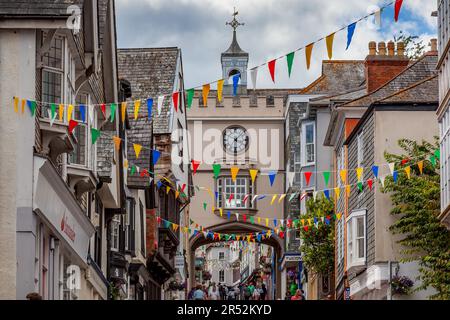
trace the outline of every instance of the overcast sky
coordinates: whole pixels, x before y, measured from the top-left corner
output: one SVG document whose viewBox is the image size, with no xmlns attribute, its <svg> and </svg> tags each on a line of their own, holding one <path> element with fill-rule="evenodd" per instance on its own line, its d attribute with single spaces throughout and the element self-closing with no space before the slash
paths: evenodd
<svg viewBox="0 0 450 320">
<path fill-rule="evenodd" d="M 221 78 L 220 54 L 229 47 L 232 37 L 232 28 L 224 25 L 226 21 L 230 21 L 234 6 L 239 13 L 238 20 L 246 24 L 237 30 L 240 47 L 249 53 L 249 68 L 290 52 L 347 25 L 373 11 L 376 5 L 381 6 L 392 1 L 359 0 L 171 0 L 116 0 L 116 9 L 119 47 L 123 48 L 176 46 L 181 48 L 182 52 L 186 87 L 198 86 Z M 364 59 L 368 51 L 368 41 L 389 41 L 401 30 L 408 34 L 418 35 L 428 44 L 430 38 L 436 37 L 437 18 L 431 17 L 431 12 L 436 10 L 436 0 L 404 0 L 399 23 L 394 23 L 392 6 L 383 12 L 381 29 L 374 27 L 372 21 L 363 21 L 357 24 L 355 34 L 349 50 L 345 50 L 347 32 L 343 31 L 337 34 L 335 40 L 333 59 Z M 291 78 L 287 76 L 286 62 L 282 60 L 277 61 L 276 76 L 276 84 L 272 82 L 266 65 L 258 73 L 258 88 L 297 88 L 306 86 L 321 74 L 321 61 L 326 58 L 326 49 L 324 41 L 314 45 L 310 70 L 306 70 L 304 51 L 298 52 L 295 57 Z"/>
</svg>

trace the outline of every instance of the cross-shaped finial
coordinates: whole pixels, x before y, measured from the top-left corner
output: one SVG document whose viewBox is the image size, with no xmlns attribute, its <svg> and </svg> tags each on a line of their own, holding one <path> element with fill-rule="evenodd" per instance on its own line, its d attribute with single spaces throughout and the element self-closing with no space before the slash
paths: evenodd
<svg viewBox="0 0 450 320">
<path fill-rule="evenodd" d="M 242 25 L 245 25 L 245 23 L 241 23 L 237 21 L 236 17 L 238 14 L 234 6 L 234 11 L 232 15 L 233 16 L 233 20 L 230 22 L 226 22 L 226 25 L 230 25 L 233 29 L 235 32 L 237 28 Z"/>
</svg>

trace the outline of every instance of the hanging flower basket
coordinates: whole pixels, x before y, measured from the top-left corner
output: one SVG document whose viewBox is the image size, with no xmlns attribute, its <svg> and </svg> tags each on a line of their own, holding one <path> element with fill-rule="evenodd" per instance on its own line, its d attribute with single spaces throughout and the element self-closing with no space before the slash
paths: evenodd
<svg viewBox="0 0 450 320">
<path fill-rule="evenodd" d="M 414 282 L 409 278 L 405 276 L 394 276 L 391 282 L 392 294 L 403 295 L 407 295 L 411 293 Z"/>
</svg>

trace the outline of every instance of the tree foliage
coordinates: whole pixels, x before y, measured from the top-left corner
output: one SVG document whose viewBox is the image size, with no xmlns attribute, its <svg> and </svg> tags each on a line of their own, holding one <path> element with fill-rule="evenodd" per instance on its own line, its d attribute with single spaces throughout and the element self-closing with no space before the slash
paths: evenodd
<svg viewBox="0 0 450 320">
<path fill-rule="evenodd" d="M 400 31 L 398 35 L 394 35 L 394 41 L 396 42 L 400 42 L 400 41 L 404 42 L 405 46 L 405 52 L 407 56 L 411 59 L 415 60 L 422 56 L 425 50 L 425 45 L 423 44 L 423 40 L 420 40 L 418 36 L 408 35 L 407 35 L 401 31 Z"/>
<path fill-rule="evenodd" d="M 303 228 L 301 234 L 301 245 L 300 249 L 302 253 L 302 258 L 305 265 L 312 273 L 327 274 L 333 271 L 334 265 L 334 207 L 333 202 L 328 200 L 324 197 L 317 199 L 309 199 L 306 204 L 307 208 L 307 214 L 301 216 L 303 220 L 330 216 L 331 217 L 329 225 L 319 222 L 318 228 L 310 226 L 306 232 Z"/>
<path fill-rule="evenodd" d="M 450 299 L 450 233 L 440 222 L 437 217 L 440 211 L 440 186 L 439 157 L 435 152 L 439 147 L 437 137 L 434 143 L 424 141 L 420 144 L 413 140 L 403 139 L 398 142 L 404 153 L 400 155 L 385 153 L 386 160 L 391 163 L 395 161 L 399 179 L 394 184 L 393 177 L 386 178 L 384 192 L 389 192 L 393 205 L 392 214 L 399 217 L 390 229 L 393 233 L 401 235 L 399 242 L 402 246 L 403 261 L 419 261 L 421 286 L 417 290 L 425 289 L 432 286 L 437 292 L 429 298 L 434 299 Z M 434 161 L 424 161 L 423 174 L 420 173 L 417 163 L 421 160 L 430 159 L 430 154 Z M 411 177 L 409 180 L 404 170 L 406 166 L 411 166 Z"/>
</svg>

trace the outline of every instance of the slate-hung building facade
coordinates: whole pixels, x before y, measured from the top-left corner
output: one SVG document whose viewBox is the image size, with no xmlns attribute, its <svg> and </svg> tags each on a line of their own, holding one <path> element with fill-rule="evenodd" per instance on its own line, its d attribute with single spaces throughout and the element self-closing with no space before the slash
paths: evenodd
<svg viewBox="0 0 450 320">
<path fill-rule="evenodd" d="M 164 48 L 118 49 L 119 76 L 121 81 L 129 83 L 131 91 L 130 104 L 137 99 L 154 98 L 151 121 L 148 116 L 147 105 L 143 100 L 138 119 L 134 119 L 134 108 L 129 108 L 128 118 L 130 123 L 127 138 L 127 158 L 129 168 L 136 166 L 156 173 L 156 178 L 152 180 L 139 174 L 132 175 L 128 172 L 127 184 L 131 193 L 140 194 L 147 200 L 146 217 L 145 260 L 150 277 L 151 299 L 160 299 L 185 298 L 185 292 L 171 290 L 169 283 L 185 284 L 189 275 L 186 260 L 187 235 L 164 224 L 157 224 L 155 218 L 157 216 L 181 226 L 189 226 L 189 205 L 192 188 L 190 164 L 188 147 L 185 99 L 183 94 L 179 95 L 178 112 L 173 108 L 172 92 L 184 91 L 183 72 L 181 52 L 180 48 Z M 161 151 L 161 157 L 154 167 L 150 149 L 155 149 Z M 138 158 L 136 158 L 133 143 L 141 144 L 143 148 Z M 157 100 L 160 95 L 166 95 L 160 113 L 158 109 Z M 185 261 L 185 266 L 175 266 L 175 257 Z M 186 185 L 184 192 L 186 196 L 177 196 L 176 190 L 180 191 L 183 185 Z M 158 189 L 155 185 L 158 180 L 162 180 L 163 186 Z M 166 185 L 171 187 L 170 192 L 166 192 Z M 176 153 L 178 160 L 172 157 Z M 166 177 L 170 182 L 161 177 Z"/>
<path fill-rule="evenodd" d="M 97 108 L 87 108 L 84 125 L 79 125 L 72 134 L 68 132 L 68 104 L 84 104 L 89 105 L 114 102 L 118 99 L 114 5 L 113 1 L 74 0 L 70 1 L 0 1 L 0 41 L 9 45 L 0 47 L 0 97 L 2 106 L 10 105 L 13 96 L 37 101 L 35 117 L 31 117 L 29 108 L 16 114 L 9 108 L 1 108 L 1 147 L 2 177 L 8 176 L 8 184 L 1 184 L 0 231 L 0 299 L 25 299 L 27 294 L 34 292 L 46 299 L 108 299 L 107 265 L 108 211 L 121 211 L 121 179 L 119 165 L 120 153 L 114 152 L 113 146 L 107 144 L 91 145 L 89 126 L 119 134 L 119 124 L 106 121 L 110 114 L 104 114 Z M 49 103 L 66 104 L 61 122 L 58 117 L 51 125 L 49 119 Z M 72 13 L 66 9 L 71 5 L 75 5 L 80 28 L 68 28 L 67 22 Z M 76 108 L 71 115 L 72 119 L 81 120 L 80 110 Z"/>
<path fill-rule="evenodd" d="M 363 90 L 365 83 L 364 61 L 356 60 L 324 60 L 322 64 L 322 75 L 297 94 L 289 94 L 286 105 L 286 118 L 285 122 L 286 130 L 285 142 L 286 154 L 286 174 L 287 180 L 286 193 L 298 192 L 305 193 L 304 197 L 300 195 L 291 201 L 286 201 L 286 219 L 297 219 L 306 213 L 306 201 L 312 197 L 316 191 L 325 189 L 334 184 L 332 175 L 326 187 L 322 171 L 332 171 L 333 165 L 333 151 L 331 147 L 323 145 L 331 115 L 331 110 L 329 104 L 331 98 L 357 90 Z M 303 266 L 294 255 L 300 256 L 300 236 L 299 231 L 289 231 L 286 238 L 287 250 L 292 255 L 282 270 L 290 275 L 294 270 L 298 275 L 298 282 L 303 287 L 308 299 L 325 299 L 333 290 L 334 279 L 332 274 L 318 275 Z M 313 172 L 308 185 L 305 179 L 304 172 Z M 290 282 L 295 281 L 286 276 L 286 288 L 290 288 Z"/>
<path fill-rule="evenodd" d="M 357 184 L 356 172 L 350 169 L 360 167 L 366 168 L 362 180 L 375 179 L 370 169 L 372 165 L 385 163 L 384 152 L 400 152 L 397 141 L 402 138 L 432 140 L 437 131 L 434 111 L 437 106 L 437 88 L 435 68 L 436 62 L 436 44 L 432 39 L 430 51 L 416 61 L 409 61 L 403 54 L 403 46 L 399 43 L 395 52 L 393 43 L 389 43 L 387 53 L 383 43 L 378 44 L 378 51 L 374 42 L 369 44 L 369 55 L 366 59 L 366 93 L 355 99 L 332 107 L 332 117 L 324 144 L 335 146 L 336 171 L 347 169 L 346 184 Z M 394 220 L 390 213 L 391 205 L 389 195 L 381 192 L 378 183 L 371 192 L 365 183 L 362 193 L 353 187 L 351 195 L 336 203 L 336 212 L 344 212 L 343 218 L 336 226 L 336 298 L 342 298 L 347 287 L 352 299 L 385 299 L 389 297 L 389 269 L 395 270 L 394 264 L 399 266 L 399 275 L 405 274 L 414 278 L 418 268 L 416 263 L 403 264 L 398 262 L 401 258 L 399 247 L 389 229 Z M 380 166 L 379 176 L 384 176 L 390 173 L 388 166 Z M 424 298 L 430 293 L 422 291 L 416 294 L 415 298 Z M 336 186 L 345 185 L 340 176 L 336 177 Z M 429 126 L 425 127 L 421 126 L 425 121 Z M 402 121 L 402 127 L 398 126 L 398 121 Z"/>
</svg>

